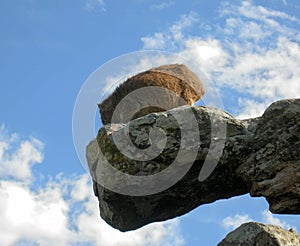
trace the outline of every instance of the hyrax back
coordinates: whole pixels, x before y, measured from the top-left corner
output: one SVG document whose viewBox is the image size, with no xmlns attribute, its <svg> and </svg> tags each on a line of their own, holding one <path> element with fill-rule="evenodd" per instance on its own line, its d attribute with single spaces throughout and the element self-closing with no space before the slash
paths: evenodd
<svg viewBox="0 0 300 246">
<path fill-rule="evenodd" d="M 159 107 L 150 105 L 140 110 L 136 113 L 132 115 L 128 115 L 128 112 L 131 112 L 135 110 L 129 108 L 142 102 L 135 102 L 132 104 L 128 103 L 121 106 L 125 109 L 117 112 L 120 113 L 114 115 L 114 123 L 125 123 L 132 119 L 138 118 L 153 112 L 161 112 L 173 108 L 187 104 L 191 106 L 204 95 L 205 91 L 204 85 L 196 75 L 184 65 L 180 64 L 172 64 L 170 65 L 164 65 L 138 74 L 128 79 L 117 87 L 114 92 L 101 103 L 98 104 L 100 111 L 102 122 L 105 125 L 111 123 L 113 114 L 117 106 L 128 94 L 129 98 L 135 91 L 139 92 L 141 88 L 148 87 L 152 88 L 157 87 L 164 89 L 165 90 L 154 90 L 156 93 L 149 89 L 147 93 L 143 90 L 143 94 L 139 96 L 137 100 L 144 100 L 147 98 L 151 98 L 151 100 L 159 100 L 164 106 Z M 168 93 L 169 90 L 175 93 Z"/>
</svg>

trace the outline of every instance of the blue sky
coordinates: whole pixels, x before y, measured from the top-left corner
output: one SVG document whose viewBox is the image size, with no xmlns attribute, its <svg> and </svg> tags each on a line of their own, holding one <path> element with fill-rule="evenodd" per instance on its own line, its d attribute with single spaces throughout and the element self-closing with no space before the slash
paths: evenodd
<svg viewBox="0 0 300 246">
<path fill-rule="evenodd" d="M 97 201 L 93 194 L 89 177 L 79 160 L 73 143 L 72 128 L 72 115 L 75 101 L 81 87 L 90 75 L 103 64 L 121 55 L 142 50 L 158 50 L 176 53 L 197 64 L 213 83 L 222 100 L 225 110 L 240 118 L 259 116 L 272 101 L 284 98 L 300 97 L 300 2 L 295 0 L 245 1 L 161 1 L 139 0 L 126 1 L 98 0 L 44 0 L 13 0 L 0 2 L 0 72 L 1 79 L 0 102 L 0 218 L 0 240 L 3 245 L 103 245 L 107 246 L 184 245 L 215 245 L 231 230 L 243 222 L 251 220 L 279 224 L 287 228 L 294 227 L 300 232 L 299 216 L 270 215 L 268 205 L 263 198 L 251 198 L 247 195 L 202 206 L 184 216 L 162 223 L 155 223 L 133 232 L 121 233 L 111 228 L 99 218 Z"/>
</svg>

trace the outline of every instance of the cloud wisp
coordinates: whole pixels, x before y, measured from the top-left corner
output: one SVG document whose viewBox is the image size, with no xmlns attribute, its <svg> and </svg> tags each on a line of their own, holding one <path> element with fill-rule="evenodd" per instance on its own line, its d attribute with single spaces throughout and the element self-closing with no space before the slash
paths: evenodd
<svg viewBox="0 0 300 246">
<path fill-rule="evenodd" d="M 236 214 L 233 216 L 229 216 L 223 219 L 221 223 L 222 227 L 226 229 L 227 230 L 233 230 L 243 224 L 251 221 L 255 221 L 247 214 Z M 260 213 L 261 217 L 257 222 L 260 222 L 266 224 L 270 224 L 279 226 L 287 230 L 288 230 L 293 227 L 283 220 L 281 220 L 270 212 L 271 211 L 265 210 Z"/>
<path fill-rule="evenodd" d="M 169 28 L 166 32 L 157 32 L 152 35 L 146 36 L 141 38 L 141 39 L 143 43 L 143 49 L 167 49 L 170 51 L 175 51 L 179 49 L 181 47 L 177 46 L 182 44 L 186 38 L 183 32 L 186 28 L 193 26 L 194 24 L 198 22 L 198 18 L 196 13 L 192 12 L 191 13 L 184 15 L 181 16 L 178 21 L 177 21 L 172 25 Z"/>
<path fill-rule="evenodd" d="M 238 227 L 242 224 L 252 221 L 254 221 L 249 217 L 250 216 L 246 214 L 244 215 L 237 214 L 232 217 L 229 216 L 227 217 L 222 220 L 222 225 L 225 229 L 232 230 L 236 229 Z"/>
<path fill-rule="evenodd" d="M 91 12 L 105 12 L 106 10 L 105 5 L 105 1 L 103 0 L 86 0 L 84 9 Z"/>
<path fill-rule="evenodd" d="M 167 1 L 165 2 L 158 3 L 156 4 L 152 4 L 150 7 L 151 10 L 156 10 L 160 11 L 170 8 L 173 4 L 174 6 L 174 2 L 172 1 Z"/>
</svg>

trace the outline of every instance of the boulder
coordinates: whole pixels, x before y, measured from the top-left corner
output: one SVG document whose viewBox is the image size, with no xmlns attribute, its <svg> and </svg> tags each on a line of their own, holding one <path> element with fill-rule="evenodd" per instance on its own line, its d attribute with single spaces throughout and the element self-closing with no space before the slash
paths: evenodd
<svg viewBox="0 0 300 246">
<path fill-rule="evenodd" d="M 132 121 L 126 124 L 112 124 L 102 127 L 99 131 L 97 137 L 87 146 L 86 153 L 91 175 L 94 181 L 94 191 L 99 200 L 100 215 L 108 224 L 122 231 L 134 230 L 152 222 L 170 219 L 184 214 L 203 204 L 211 203 L 217 200 L 249 193 L 253 196 L 265 196 L 270 205 L 270 211 L 277 213 L 299 214 L 300 202 L 299 160 L 300 112 L 300 99 L 292 99 L 279 101 L 271 105 L 261 117 L 239 121 L 229 114 L 221 110 L 208 107 L 180 107 L 164 112 L 150 114 Z M 154 137 L 153 128 L 159 133 L 164 132 L 165 142 Z M 156 158 L 146 157 L 149 152 L 157 153 L 162 146 L 162 150 Z M 166 173 L 162 182 L 155 174 Z M 173 169 L 173 164 L 179 155 L 180 160 Z M 126 133 L 132 143 L 125 141 Z M 193 126 L 193 117 L 190 112 L 194 115 L 196 122 Z M 110 168 L 119 171 L 111 173 Z M 170 181 L 169 186 L 165 187 L 166 182 Z M 136 149 L 142 151 L 136 153 Z"/>
<path fill-rule="evenodd" d="M 264 245 L 273 246 L 293 246 L 300 245 L 300 237 L 294 229 L 286 230 L 279 226 L 271 225 L 267 225 L 255 222 L 249 222 L 242 225 L 233 231 L 228 234 L 217 246 L 235 246 L 239 245 L 248 246 Z"/>
<path fill-rule="evenodd" d="M 249 188 L 235 172 L 239 165 L 250 153 L 253 135 L 242 122 L 235 119 L 227 113 L 217 109 L 205 107 L 193 107 L 197 122 L 201 141 L 200 147 L 195 143 L 190 143 L 184 150 L 187 156 L 193 155 L 193 149 L 196 149 L 196 155 L 191 167 L 186 174 L 179 168 L 178 173 L 183 172 L 183 176 L 170 187 L 158 193 L 147 195 L 130 195 L 122 194 L 103 187 L 103 183 L 116 189 L 122 185 L 126 186 L 126 182 L 114 174 L 109 174 L 106 168 L 99 168 L 105 159 L 116 169 L 133 176 L 151 176 L 166 169 L 174 160 L 178 154 L 181 142 L 180 129 L 173 115 L 181 116 L 188 128 L 190 120 L 186 115 L 187 107 L 178 107 L 171 112 L 159 113 L 154 113 L 135 120 L 125 125 L 108 125 L 100 129 L 97 138 L 90 143 L 87 148 L 87 157 L 94 183 L 95 194 L 98 196 L 101 216 L 107 223 L 122 231 L 133 230 L 151 222 L 166 220 L 186 213 L 200 205 L 213 202 L 217 200 L 240 195 L 248 192 Z M 123 131 L 128 126 L 133 136 L 132 140 L 138 148 L 149 147 L 149 129 L 159 127 L 165 131 L 168 140 L 163 151 L 157 158 L 147 161 L 139 161 L 128 158 L 121 153 L 114 143 L 112 136 Z M 216 168 L 206 180 L 199 182 L 199 174 L 205 160 L 210 161 L 215 157 L 212 153 L 208 158 L 208 151 L 211 145 L 217 145 L 223 139 L 215 139 L 214 143 L 210 140 L 215 138 L 211 134 L 211 119 L 214 119 L 216 129 L 224 123 L 227 131 L 224 140 L 225 148 Z M 135 187 L 128 185 L 128 193 L 134 189 L 138 193 L 142 184 L 138 183 Z M 152 189 L 157 189 L 165 184 L 159 184 L 159 180 L 154 180 Z M 176 175 L 170 173 L 168 179 Z M 189 132 L 194 135 L 193 128 Z M 99 155 L 100 149 L 104 156 Z M 183 167 L 189 163 L 182 163 Z"/>
<path fill-rule="evenodd" d="M 239 167 L 237 173 L 251 187 L 250 192 L 251 196 L 264 196 L 267 200 L 270 206 L 270 211 L 274 213 L 283 214 L 300 214 L 300 100 L 294 99 L 283 100 L 273 103 L 264 113 L 258 122 L 254 137 L 251 154 L 248 157 Z"/>
<path fill-rule="evenodd" d="M 160 112 L 184 105 L 192 105 L 204 95 L 205 91 L 204 86 L 200 79 L 189 69 L 184 64 L 172 64 L 168 65 L 165 65 L 145 71 L 127 79 L 126 81 L 119 85 L 111 95 L 98 105 L 103 125 L 111 123 L 125 123 L 129 121 L 153 112 Z"/>
</svg>

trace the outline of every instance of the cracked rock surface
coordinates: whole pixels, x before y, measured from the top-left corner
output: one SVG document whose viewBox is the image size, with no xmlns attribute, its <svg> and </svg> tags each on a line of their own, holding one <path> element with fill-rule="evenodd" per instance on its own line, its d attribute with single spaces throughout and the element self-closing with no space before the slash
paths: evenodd
<svg viewBox="0 0 300 246">
<path fill-rule="evenodd" d="M 253 196 L 265 196 L 270 205 L 270 210 L 275 213 L 300 214 L 300 164 L 299 160 L 300 134 L 300 99 L 290 99 L 276 102 L 271 105 L 261 117 L 245 120 L 238 120 L 229 114 L 221 110 L 207 107 L 179 107 L 166 112 L 149 114 L 125 124 L 106 125 L 99 130 L 97 138 L 91 141 L 86 150 L 86 154 L 91 175 L 94 182 L 94 191 L 99 200 L 100 215 L 108 224 L 122 231 L 134 230 L 152 222 L 166 220 L 182 215 L 203 204 L 211 203 L 217 200 L 249 193 Z M 196 155 L 187 172 L 183 172 L 183 176 L 166 189 L 147 195 L 129 195 L 115 191 L 124 184 L 121 174 L 125 174 L 129 177 L 149 177 L 162 172 L 170 167 L 178 155 L 179 151 L 186 158 L 182 158 L 177 170 L 186 170 L 184 161 L 196 151 Z M 114 142 L 114 136 L 121 136 L 129 131 L 130 140 L 137 149 L 146 149 L 152 146 L 155 150 L 164 147 L 160 154 L 155 158 L 146 161 L 129 158 L 121 153 Z M 199 181 L 199 174 L 205 165 L 212 163 L 217 159 L 217 165 L 206 179 Z M 160 128 L 166 136 L 166 142 L 156 141 L 151 141 L 151 129 Z M 186 139 L 191 139 L 199 131 L 199 141 L 191 141 L 182 147 L 182 131 L 187 134 Z M 186 112 L 192 109 L 196 119 L 197 131 L 191 124 L 191 119 L 186 116 Z M 134 183 L 124 187 L 129 190 L 141 191 L 143 184 L 139 183 Z M 107 168 L 103 168 L 103 162 L 107 162 L 119 172 L 112 175 Z M 118 145 L 126 147 L 129 152 L 134 150 L 119 138 Z M 153 179 L 153 189 L 161 185 L 158 180 Z M 178 124 L 178 118 L 185 126 L 184 132 Z M 222 146 L 220 159 L 214 155 Z M 114 189 L 108 189 L 104 184 L 108 184 Z M 224 130 L 224 125 L 226 130 L 223 136 Z"/>
<path fill-rule="evenodd" d="M 256 129 L 252 148 L 252 152 L 244 163 L 239 167 L 238 172 L 239 176 L 243 178 L 243 180 L 251 185 L 250 192 L 251 196 L 264 196 L 267 200 L 270 206 L 270 211 L 274 213 L 285 214 L 300 214 L 300 99 L 291 99 L 289 100 L 284 100 L 273 103 L 265 112 L 259 121 Z"/>
</svg>

